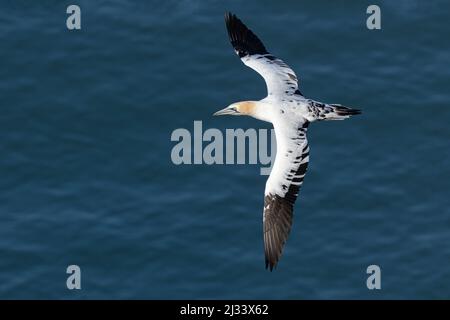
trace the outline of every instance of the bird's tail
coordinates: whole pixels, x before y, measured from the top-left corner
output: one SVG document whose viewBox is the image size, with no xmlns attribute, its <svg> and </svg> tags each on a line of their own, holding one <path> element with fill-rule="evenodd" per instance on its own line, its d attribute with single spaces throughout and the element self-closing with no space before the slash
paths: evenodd
<svg viewBox="0 0 450 320">
<path fill-rule="evenodd" d="M 323 120 L 341 120 L 349 118 L 351 116 L 361 114 L 361 110 L 347 107 L 337 104 L 330 104 L 326 107 L 329 107 L 329 109 L 327 108 L 329 112 L 325 114 L 325 119 Z"/>
</svg>

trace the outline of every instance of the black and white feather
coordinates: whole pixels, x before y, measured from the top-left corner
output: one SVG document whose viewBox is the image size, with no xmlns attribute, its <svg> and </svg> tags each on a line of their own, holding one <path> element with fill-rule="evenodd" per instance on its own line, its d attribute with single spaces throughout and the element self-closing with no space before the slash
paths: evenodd
<svg viewBox="0 0 450 320">
<path fill-rule="evenodd" d="M 298 78 L 292 69 L 285 63 L 268 52 L 261 40 L 233 14 L 227 13 L 225 17 L 229 38 L 234 49 L 244 64 L 258 72 L 265 80 L 268 93 L 267 97 L 259 101 L 246 101 L 233 104 L 215 114 L 249 115 L 257 119 L 272 122 L 276 134 L 277 150 L 275 161 L 270 175 L 266 183 L 264 198 L 263 223 L 264 245 L 266 267 L 272 271 L 277 264 L 281 255 L 292 226 L 294 205 L 305 177 L 309 161 L 309 147 L 306 135 L 308 127 L 311 122 L 323 120 L 343 120 L 360 113 L 359 110 L 336 104 L 327 104 L 305 98 L 298 89 Z"/>
<path fill-rule="evenodd" d="M 265 257 L 266 268 L 272 269 L 277 263 L 281 255 L 283 247 L 287 239 L 292 225 L 294 204 L 296 200 L 301 186 L 305 177 L 309 161 L 309 147 L 306 135 L 307 129 L 309 122 L 305 121 L 296 127 L 288 126 L 279 122 L 274 122 L 274 127 L 277 139 L 277 152 L 275 161 L 270 175 L 266 184 L 264 199 L 264 205 L 263 222 Z"/>
<path fill-rule="evenodd" d="M 227 28 L 230 41 L 237 54 L 241 59 L 243 63 L 258 72 L 264 79 L 267 85 L 268 95 L 300 94 L 298 87 L 298 79 L 294 71 L 284 62 L 268 52 L 263 44 L 258 37 L 239 20 L 234 14 L 226 13 L 225 18 Z"/>
</svg>

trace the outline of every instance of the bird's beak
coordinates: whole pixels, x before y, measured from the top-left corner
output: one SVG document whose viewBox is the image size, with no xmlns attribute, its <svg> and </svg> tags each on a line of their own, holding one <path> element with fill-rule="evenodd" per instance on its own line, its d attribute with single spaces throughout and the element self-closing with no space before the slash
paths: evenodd
<svg viewBox="0 0 450 320">
<path fill-rule="evenodd" d="M 234 115 L 238 113 L 235 109 L 231 107 L 227 107 L 227 108 L 220 110 L 214 113 L 213 116 L 228 115 Z"/>
</svg>

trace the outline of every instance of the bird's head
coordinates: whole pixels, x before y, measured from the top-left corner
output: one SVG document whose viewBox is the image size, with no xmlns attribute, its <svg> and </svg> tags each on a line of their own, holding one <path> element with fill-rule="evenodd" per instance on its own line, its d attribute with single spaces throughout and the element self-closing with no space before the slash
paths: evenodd
<svg viewBox="0 0 450 320">
<path fill-rule="evenodd" d="M 226 115 L 245 115 L 252 116 L 255 110 L 256 104 L 252 101 L 244 101 L 240 102 L 234 103 L 223 109 L 218 111 L 212 115 L 215 115 L 213 116 Z"/>
</svg>

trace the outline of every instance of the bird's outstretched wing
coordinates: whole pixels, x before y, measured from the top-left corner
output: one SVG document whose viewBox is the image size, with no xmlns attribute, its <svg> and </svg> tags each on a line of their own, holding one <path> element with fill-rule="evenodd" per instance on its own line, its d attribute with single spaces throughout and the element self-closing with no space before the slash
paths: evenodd
<svg viewBox="0 0 450 320">
<path fill-rule="evenodd" d="M 296 75 L 292 69 L 280 59 L 270 54 L 256 35 L 241 22 L 234 14 L 226 13 L 225 18 L 226 25 L 231 43 L 243 63 L 256 71 L 263 77 L 266 83 L 269 96 L 271 95 L 301 94 L 298 88 L 298 80 Z"/>
<path fill-rule="evenodd" d="M 266 267 L 272 270 L 277 263 L 280 257 L 291 228 L 293 216 L 293 208 L 305 175 L 309 160 L 309 148 L 306 136 L 307 127 L 310 122 L 305 122 L 298 127 L 294 127 L 284 126 L 275 122 L 274 125 L 277 143 L 277 152 L 275 161 L 270 175 L 266 184 L 264 203 L 263 224 L 265 257 Z"/>
</svg>

